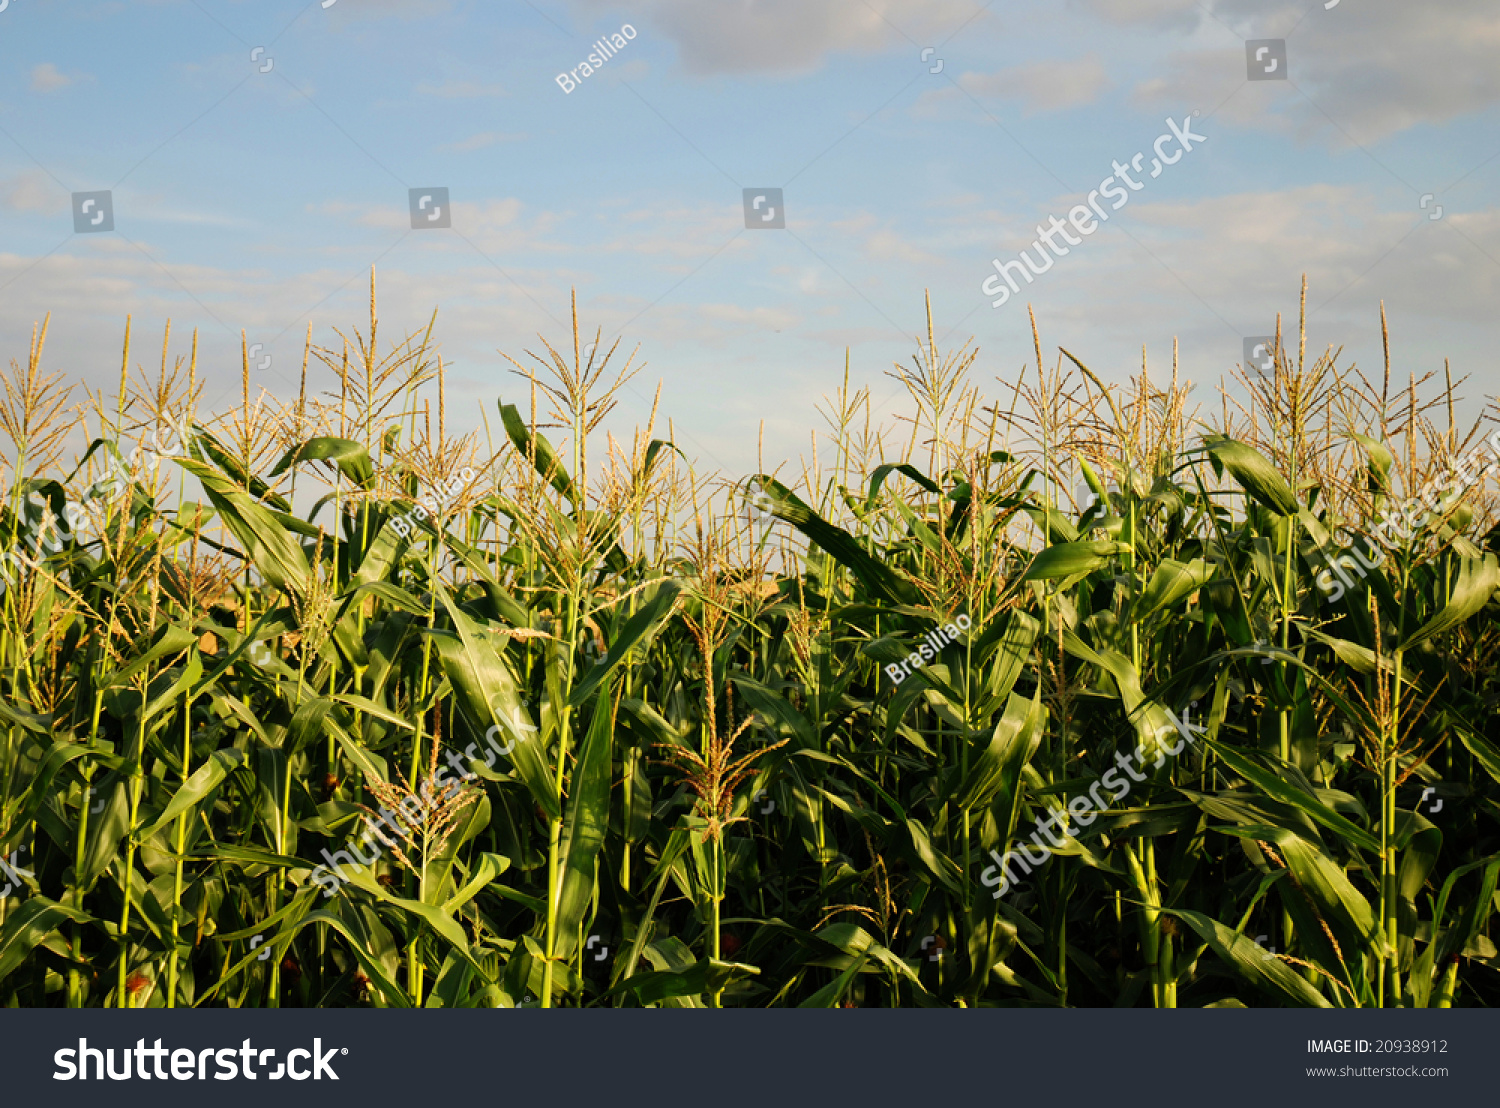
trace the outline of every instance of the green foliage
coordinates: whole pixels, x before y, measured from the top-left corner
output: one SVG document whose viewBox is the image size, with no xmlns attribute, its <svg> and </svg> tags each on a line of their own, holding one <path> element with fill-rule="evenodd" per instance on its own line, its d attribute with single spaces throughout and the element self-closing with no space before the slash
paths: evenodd
<svg viewBox="0 0 1500 1108">
<path fill-rule="evenodd" d="M 474 450 L 403 451 L 372 391 L 354 395 L 359 418 L 277 439 L 261 479 L 245 436 L 202 434 L 178 467 L 201 487 L 208 505 L 159 506 L 162 489 L 139 475 L 103 504 L 96 539 L 76 534 L 13 573 L 0 624 L 0 852 L 24 847 L 14 889 L 0 904 L 0 995 L 8 1005 L 741 1006 L 1436 1005 L 1497 1003 L 1491 920 L 1500 855 L 1495 532 L 1428 527 L 1334 601 L 1317 585 L 1336 529 L 1358 525 L 1291 436 L 1254 443 L 1216 432 L 1193 444 L 1144 388 L 1136 408 L 1102 395 L 1123 429 L 1080 467 L 1096 500 L 1081 513 L 1061 506 L 1054 429 L 1041 426 L 1038 458 L 945 439 L 952 372 L 932 343 L 910 382 L 934 445 L 929 463 L 852 464 L 847 425 L 837 424 L 838 470 L 796 491 L 769 475 L 750 483 L 773 520 L 752 521 L 738 493 L 705 505 L 677 447 L 644 434 L 594 492 L 583 476 L 596 367 L 556 358 L 562 447 L 502 402 L 503 444 L 454 502 L 411 514 Z M 1370 435 L 1350 436 L 1349 469 L 1369 519 L 1397 492 L 1398 454 Z M 411 833 L 368 840 L 378 857 L 330 880 L 327 858 L 354 847 L 368 818 L 405 800 L 419 816 Z M 1050 858 L 998 895 L 984 875 L 1046 816 L 1060 841 L 1033 840 Z M 366 380 L 425 381 L 426 334 L 376 361 L 373 306 Z M 1142 773 L 1102 811 L 1074 808 L 1139 748 Z M 37 525 L 18 487 L 0 528 L 19 539 Z M 309 513 L 293 512 L 297 477 L 328 484 Z M 929 657 L 898 681 L 890 673 L 925 644 Z M 1182 720 L 1202 729 L 1202 741 L 1174 744 Z"/>
</svg>

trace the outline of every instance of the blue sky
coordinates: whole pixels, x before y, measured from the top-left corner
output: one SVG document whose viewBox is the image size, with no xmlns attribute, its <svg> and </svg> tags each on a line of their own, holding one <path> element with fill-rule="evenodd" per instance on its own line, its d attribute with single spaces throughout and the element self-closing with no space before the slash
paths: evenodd
<svg viewBox="0 0 1500 1108">
<path fill-rule="evenodd" d="M 1310 276 L 1310 349 L 1332 344 L 1379 376 L 1379 301 L 1391 316 L 1398 377 L 1453 365 L 1475 412 L 1492 389 L 1500 267 L 1499 11 L 1490 0 L 1277 3 L 1273 0 L 739 0 L 468 2 L 464 0 L 258 0 L 11 0 L 0 13 L 0 329 L 5 357 L 23 358 L 32 323 L 51 311 L 48 366 L 96 387 L 116 380 L 124 315 L 134 313 L 139 361 L 152 363 L 168 316 L 182 352 L 198 327 L 210 403 L 239 395 L 239 329 L 274 357 L 255 383 L 284 395 L 293 390 L 307 322 L 321 343 L 362 320 L 370 264 L 378 265 L 384 334 L 421 327 L 436 306 L 455 423 L 477 424 L 479 405 L 522 396 L 499 353 L 566 341 L 569 289 L 577 287 L 581 320 L 646 360 L 612 425 L 643 423 L 657 379 L 683 442 L 702 462 L 740 473 L 753 467 L 759 421 L 775 457 L 805 452 L 819 397 L 838 386 L 849 346 L 852 378 L 890 412 L 897 387 L 884 373 L 912 353 L 930 289 L 939 336 L 980 346 L 975 372 L 993 397 L 1032 355 L 1025 303 L 1034 304 L 1048 348 L 1064 345 L 1109 378 L 1138 366 L 1142 344 L 1165 367 L 1175 335 L 1201 401 L 1217 409 L 1212 386 L 1240 360 L 1243 336 L 1272 331 L 1277 310 L 1294 315 L 1302 273 Z M 1146 186 L 1106 225 L 999 310 L 981 291 L 995 257 L 1012 258 L 1099 182 L 1195 109 L 1207 141 Z M 74 235 L 70 192 L 111 189 L 116 231 Z M 627 22 L 637 37 L 569 94 L 554 80 Z M 784 188 L 786 230 L 745 228 L 741 189 Z M 407 189 L 448 188 L 452 228 L 412 230 Z M 1246 40 L 1285 39 L 1288 80 L 1247 81 Z"/>
</svg>

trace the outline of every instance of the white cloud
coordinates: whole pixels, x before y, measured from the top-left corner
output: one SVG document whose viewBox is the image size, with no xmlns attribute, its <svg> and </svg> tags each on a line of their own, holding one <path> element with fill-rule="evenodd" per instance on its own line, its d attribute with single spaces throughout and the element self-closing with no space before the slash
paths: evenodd
<svg viewBox="0 0 1500 1108">
<path fill-rule="evenodd" d="M 631 207 L 612 214 L 595 216 L 603 226 L 592 232 L 599 240 L 591 249 L 597 252 L 655 259 L 660 272 L 667 274 L 688 274 L 718 251 L 718 261 L 752 250 L 754 236 L 742 235 L 735 239 L 736 229 L 743 226 L 741 206 L 736 202 L 731 208 L 721 204 L 700 204 L 667 207 Z"/>
<path fill-rule="evenodd" d="M 816 419 L 798 388 L 836 385 L 845 342 L 854 346 L 854 366 L 878 377 L 881 345 L 897 338 L 878 312 L 912 331 L 921 330 L 921 289 L 932 286 L 938 333 L 983 335 L 983 372 L 1011 372 L 1030 346 L 1024 304 L 1035 302 L 1046 342 L 1062 341 L 1092 365 L 1128 366 L 1147 340 L 1155 353 L 1179 333 L 1192 376 L 1211 363 L 1215 375 L 1238 359 L 1240 332 L 1272 327 L 1277 308 L 1294 311 L 1301 273 L 1310 275 L 1315 349 L 1326 338 L 1367 337 L 1379 298 L 1387 300 L 1403 356 L 1427 365 L 1451 352 L 1457 374 L 1473 371 L 1500 328 L 1490 312 L 1500 285 L 1500 210 L 1449 211 L 1432 223 L 1358 185 L 1311 185 L 1276 191 L 1177 200 L 1144 193 L 1007 307 L 992 311 L 978 293 L 990 258 L 1029 245 L 1038 211 L 1066 211 L 1056 197 L 1027 203 L 1024 219 L 988 195 L 948 196 L 930 225 L 877 212 L 823 220 L 815 247 L 877 304 L 874 309 L 835 272 L 799 251 L 778 252 L 776 237 L 742 234 L 725 250 L 740 224 L 738 205 L 679 203 L 665 210 L 636 195 L 580 212 L 538 210 L 511 198 L 457 204 L 454 224 L 521 287 L 451 234 L 412 235 L 380 262 L 381 329 L 395 335 L 424 325 L 433 307 L 441 308 L 436 334 L 452 372 L 448 411 L 472 420 L 480 402 L 494 419 L 494 395 L 520 396 L 494 350 L 520 356 L 538 332 L 565 343 L 569 286 L 578 287 L 582 326 L 626 331 L 621 356 L 640 342 L 653 367 L 637 384 L 647 400 L 659 372 L 680 432 L 728 459 L 754 439 L 754 423 L 769 406 L 788 429 L 768 429 L 768 456 L 799 448 Z M 276 356 L 275 368 L 251 379 L 286 395 L 293 389 L 308 312 L 319 342 L 332 342 L 330 326 L 361 322 L 369 261 L 346 250 L 334 264 L 305 258 L 292 272 L 185 264 L 151 240 L 138 240 L 172 277 L 121 241 L 91 235 L 44 260 L 0 254 L 0 285 L 19 277 L 0 298 L 0 332 L 25 338 L 32 320 L 54 311 L 49 364 L 106 385 L 126 312 L 134 313 L 139 337 L 174 318 L 173 336 L 204 328 L 203 367 L 230 367 L 223 389 L 236 393 L 239 327 Z M 328 204 L 323 211 L 392 229 L 393 240 L 408 228 L 406 210 Z M 18 176 L 0 184 L 0 198 L 24 184 Z M 222 327 L 175 282 L 183 284 L 227 326 Z M 993 234 L 1006 226 L 1026 239 Z"/>
<path fill-rule="evenodd" d="M 69 208 L 69 193 L 39 169 L 31 169 L 0 182 L 0 203 L 6 208 L 16 211 L 32 211 L 44 214 L 54 214 Z"/>
<path fill-rule="evenodd" d="M 1043 61 L 1005 69 L 990 74 L 963 73 L 957 81 L 967 91 L 977 97 L 996 97 L 1023 101 L 1027 114 L 1062 110 L 1095 102 L 1109 83 L 1103 63 L 1096 55 L 1065 61 Z"/>
<path fill-rule="evenodd" d="M 1108 21 L 1122 25 L 1142 23 L 1165 29 L 1190 30 L 1197 25 L 1203 13 L 1198 0 L 1082 0 L 1082 6 Z"/>
<path fill-rule="evenodd" d="M 30 87 L 32 91 L 48 93 L 60 90 L 87 78 L 87 75 L 68 75 L 59 71 L 54 63 L 36 64 L 31 73 Z"/>
<path fill-rule="evenodd" d="M 634 58 L 617 66 L 611 66 L 604 71 L 605 80 L 620 81 L 641 81 L 650 71 L 650 63 L 641 58 Z"/>
<path fill-rule="evenodd" d="M 737 304 L 720 304 L 711 303 L 698 305 L 695 310 L 698 317 L 721 325 L 712 329 L 716 334 L 703 336 L 721 341 L 727 336 L 725 325 L 736 325 L 780 333 L 790 329 L 800 322 L 801 317 L 792 311 L 783 308 L 765 307 L 750 308 Z"/>
<path fill-rule="evenodd" d="M 1200 111 L 1209 117 L 1208 124 L 1222 123 L 1274 132 L 1290 132 L 1296 124 L 1292 113 L 1306 108 L 1306 103 L 1291 84 L 1277 81 L 1251 82 L 1245 81 L 1245 51 L 1242 45 L 1230 48 L 1177 53 L 1162 60 L 1163 74 L 1140 82 L 1133 91 L 1133 98 L 1138 105 L 1164 108 L 1170 112 Z"/>
<path fill-rule="evenodd" d="M 439 84 L 422 83 L 416 86 L 416 92 L 420 95 L 451 99 L 470 99 L 501 96 L 506 95 L 506 90 L 500 84 L 485 84 L 473 81 L 450 80 Z"/>
<path fill-rule="evenodd" d="M 829 54 L 842 51 L 873 53 L 894 45 L 907 49 L 910 39 L 925 36 L 946 37 L 976 13 L 972 0 L 741 0 L 737 3 L 705 3 L 701 0 L 646 0 L 636 6 L 632 21 L 643 39 L 656 33 L 676 42 L 684 69 L 694 75 L 729 73 L 801 73 L 819 69 Z M 591 22 L 600 12 L 616 10 L 613 0 L 573 0 Z"/>
<path fill-rule="evenodd" d="M 915 240 L 903 234 L 892 226 L 890 220 L 882 220 L 865 211 L 853 217 L 828 224 L 829 229 L 838 233 L 843 241 L 857 245 L 867 260 L 873 262 L 894 262 L 923 267 L 923 272 L 932 272 L 946 264 L 945 259 L 930 248 L 936 243 L 932 236 L 924 235 Z"/>
<path fill-rule="evenodd" d="M 462 228 L 467 235 L 514 225 L 523 205 L 516 198 L 488 199 L 482 205 L 469 202 L 452 202 L 454 225 Z M 357 223 L 364 226 L 396 230 L 410 227 L 410 212 L 406 209 L 387 206 L 348 206 L 343 209 L 358 211 Z"/>
<path fill-rule="evenodd" d="M 1446 214 L 1441 221 L 1426 221 L 1413 211 L 1391 211 L 1361 186 L 1321 184 L 1184 201 L 1137 200 L 1107 225 L 1023 289 L 1026 295 L 988 314 L 995 320 L 1030 301 L 1062 331 L 1146 340 L 1186 330 L 1230 350 L 1236 327 L 1245 335 L 1270 327 L 1306 273 L 1309 281 L 1309 309 L 1325 332 L 1376 311 L 1380 299 L 1409 320 L 1470 330 L 1475 320 L 1494 318 L 1489 308 L 1500 294 L 1500 209 Z M 1029 228 L 1025 236 L 1007 236 L 995 254 L 1005 260 L 1030 244 Z M 976 285 L 993 271 L 982 268 L 974 274 Z M 1453 343 L 1469 341 L 1456 332 Z"/>
<path fill-rule="evenodd" d="M 331 18 L 337 22 L 352 21 L 362 19 L 375 19 L 391 16 L 409 20 L 422 19 L 445 14 L 451 10 L 451 4 L 446 0 L 341 0 L 336 0 L 330 11 Z"/>
<path fill-rule="evenodd" d="M 1212 26 L 1205 11 L 1222 25 L 1217 30 L 1247 38 L 1287 38 L 1289 82 L 1255 82 L 1252 88 L 1239 89 L 1245 76 L 1243 47 L 1183 52 L 1170 59 L 1167 72 L 1138 84 L 1137 99 L 1196 105 L 1235 94 L 1224 115 L 1229 121 L 1276 130 L 1294 126 L 1302 137 L 1317 137 L 1335 147 L 1376 142 L 1419 125 L 1441 123 L 1489 109 L 1500 102 L 1500 68 L 1493 62 L 1500 49 L 1500 9 L 1490 0 L 1453 0 L 1441 5 L 1412 4 L 1407 0 L 1358 0 L 1327 10 L 1320 4 L 1267 3 L 1263 0 L 1208 0 L 1196 16 L 1187 9 L 1199 5 L 1168 0 L 1086 0 L 1099 15 L 1121 22 L 1157 22 L 1179 9 L 1193 21 L 1182 29 Z M 1267 97 L 1287 100 L 1278 112 L 1264 111 Z"/>
<path fill-rule="evenodd" d="M 439 151 L 458 153 L 466 153 L 486 148 L 500 142 L 522 141 L 528 137 L 525 133 L 506 133 L 489 131 L 478 133 L 458 142 L 439 146 Z"/>
</svg>

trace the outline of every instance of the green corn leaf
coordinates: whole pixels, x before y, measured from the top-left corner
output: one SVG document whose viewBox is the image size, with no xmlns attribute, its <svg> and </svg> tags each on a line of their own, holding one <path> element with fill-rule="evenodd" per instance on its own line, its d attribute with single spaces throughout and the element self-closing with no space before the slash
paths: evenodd
<svg viewBox="0 0 1500 1108">
<path fill-rule="evenodd" d="M 1500 748 L 1493 744 L 1476 732 L 1465 726 L 1459 726 L 1454 729 L 1457 736 L 1489 776 L 1500 784 Z"/>
<path fill-rule="evenodd" d="M 478 861 L 465 884 L 440 906 L 443 912 L 451 914 L 456 912 L 510 868 L 510 859 L 490 853 L 482 853 Z"/>
<path fill-rule="evenodd" d="M 1441 610 L 1404 641 L 1397 649 L 1406 651 L 1433 637 L 1454 629 L 1484 608 L 1500 585 L 1500 559 L 1493 554 L 1485 554 L 1480 558 L 1460 558 L 1458 576 L 1448 601 Z"/>
<path fill-rule="evenodd" d="M 279 588 L 289 588 L 305 596 L 311 571 L 301 545 L 290 536 L 277 515 L 252 499 L 243 490 L 226 481 L 221 473 L 199 462 L 183 458 L 181 464 L 197 478 L 222 519 L 245 549 L 249 560 L 269 583 Z"/>
<path fill-rule="evenodd" d="M 1390 473 L 1394 465 L 1394 457 L 1388 448 L 1379 441 L 1363 434 L 1353 433 L 1352 437 L 1364 448 L 1369 460 L 1369 476 L 1368 487 L 1372 491 L 1389 493 L 1390 489 Z"/>
<path fill-rule="evenodd" d="M 682 587 L 676 582 L 665 579 L 649 593 L 649 598 L 633 613 L 608 646 L 607 657 L 594 665 L 587 675 L 573 689 L 569 697 L 569 704 L 574 707 L 583 704 L 605 678 L 617 669 L 638 645 L 649 642 L 669 619 Z"/>
<path fill-rule="evenodd" d="M 536 471 L 563 496 L 571 500 L 576 499 L 576 491 L 572 481 L 548 440 L 540 434 L 533 435 L 516 406 L 500 402 L 499 406 L 504 426 L 513 445 L 523 458 L 531 458 L 534 452 Z"/>
<path fill-rule="evenodd" d="M 234 454 L 201 426 L 195 425 L 192 434 L 192 452 L 200 458 L 210 458 L 228 476 L 230 486 L 243 489 L 248 487 L 250 495 L 259 500 L 264 500 L 282 513 L 290 513 L 292 508 L 288 501 L 272 490 L 268 484 L 259 477 L 248 472 Z M 189 458 L 178 457 L 178 464 L 188 471 L 197 474 L 202 467 L 202 462 Z"/>
<path fill-rule="evenodd" d="M 634 476 L 634 481 L 637 487 L 644 487 L 649 480 L 656 461 L 661 452 L 665 450 L 670 450 L 676 453 L 686 461 L 687 457 L 675 444 L 665 440 L 653 439 L 647 447 L 641 468 Z"/>
<path fill-rule="evenodd" d="M 1235 440 L 1216 435 L 1206 437 L 1205 444 L 1218 472 L 1226 468 L 1244 490 L 1262 506 L 1282 516 L 1294 516 L 1298 514 L 1299 505 L 1290 487 L 1275 467 L 1263 454 L 1251 447 Z"/>
<path fill-rule="evenodd" d="M 1016 609 L 1007 616 L 1003 630 L 990 661 L 986 692 L 995 705 L 1006 701 L 1031 657 L 1031 652 L 1041 634 L 1041 623 L 1027 612 Z"/>
<path fill-rule="evenodd" d="M 610 697 L 611 680 L 607 677 L 595 706 L 592 722 L 577 756 L 567 810 L 564 833 L 564 874 L 558 902 L 556 955 L 566 959 L 576 946 L 578 925 L 594 895 L 596 861 L 609 824 L 613 709 Z"/>
<path fill-rule="evenodd" d="M 1128 552 L 1130 548 L 1126 544 L 1104 540 L 1091 540 L 1064 543 L 1047 547 L 1035 556 L 1022 580 L 1046 580 L 1077 577 L 1107 567 L 1112 559 Z"/>
<path fill-rule="evenodd" d="M 963 811 L 986 807 L 1002 788 L 1008 787 L 1013 791 L 1022 766 L 1031 756 L 1039 742 L 1042 716 L 1039 702 L 1010 694 L 1006 708 L 988 743 L 971 755 L 969 772 L 954 790 L 954 801 Z"/>
<path fill-rule="evenodd" d="M 66 921 L 86 924 L 96 922 L 92 916 L 39 895 L 32 895 L 10 912 L 0 933 L 0 981 L 23 964 L 34 948 L 43 943 Z"/>
<path fill-rule="evenodd" d="M 1349 880 L 1342 867 L 1324 854 L 1317 844 L 1287 829 L 1266 825 L 1247 825 L 1235 828 L 1219 828 L 1223 832 L 1251 840 L 1263 840 L 1273 843 L 1295 878 L 1298 891 L 1292 896 L 1306 896 L 1314 903 L 1322 920 L 1332 927 L 1343 949 L 1361 949 L 1370 941 L 1375 925 L 1375 913 L 1366 899 Z"/>
<path fill-rule="evenodd" d="M 234 749 L 218 750 L 181 785 L 160 815 L 137 836 L 142 840 L 150 838 L 176 820 L 178 816 L 199 805 L 221 784 L 231 771 L 245 762 L 244 752 Z"/>
<path fill-rule="evenodd" d="M 1220 742 L 1209 741 L 1208 745 L 1235 772 L 1244 777 L 1265 795 L 1290 805 L 1352 844 L 1375 853 L 1380 851 L 1379 840 L 1318 800 L 1257 763 L 1244 752 Z"/>
<path fill-rule="evenodd" d="M 797 1007 L 802 1008 L 834 1008 L 838 1006 L 858 975 L 863 971 L 868 961 L 866 957 L 861 956 L 854 961 L 833 981 L 816 992 Z"/>
<path fill-rule="evenodd" d="M 375 471 L 365 447 L 352 440 L 327 436 L 310 439 L 285 453 L 268 475 L 273 478 L 303 461 L 330 460 L 335 462 L 341 474 L 361 488 L 368 490 L 373 487 Z"/>
<path fill-rule="evenodd" d="M 913 466 L 905 463 L 885 463 L 876 467 L 871 473 L 864 507 L 867 511 L 874 508 L 881 489 L 892 472 L 903 474 L 929 493 L 937 494 L 941 492 L 940 488 L 926 476 Z"/>
<path fill-rule="evenodd" d="M 446 589 L 434 581 L 435 591 L 454 625 L 454 633 L 429 633 L 440 654 L 444 671 L 470 719 L 479 727 L 501 726 L 506 743 L 516 742 L 507 756 L 528 789 L 550 818 L 561 818 L 561 801 L 537 731 L 525 731 L 520 735 L 512 734 L 512 722 L 520 720 L 522 728 L 534 726 L 523 708 L 520 690 L 507 664 L 492 643 L 486 639 L 479 624 L 454 604 Z"/>
<path fill-rule="evenodd" d="M 1143 622 L 1160 611 L 1172 607 L 1210 582 L 1214 576 L 1214 568 L 1200 558 L 1186 564 L 1166 557 L 1159 563 L 1137 601 L 1130 617 L 1134 622 Z"/>
<path fill-rule="evenodd" d="M 1020 508 L 1047 535 L 1047 541 L 1052 548 L 1075 544 L 1080 541 L 1080 533 L 1075 525 L 1064 513 L 1050 505 L 1040 506 L 1033 503 L 1023 503 Z"/>
<path fill-rule="evenodd" d="M 1163 908 L 1161 912 L 1185 921 L 1225 963 L 1252 984 L 1298 1007 L 1331 1008 L 1331 1003 L 1287 965 L 1249 938 L 1198 912 Z"/>
<path fill-rule="evenodd" d="M 857 539 L 848 532 L 825 520 L 773 477 L 761 474 L 753 478 L 772 500 L 774 515 L 788 521 L 842 565 L 848 568 L 875 597 L 893 603 L 905 603 L 913 599 L 912 590 L 885 565 L 873 557 Z"/>
</svg>

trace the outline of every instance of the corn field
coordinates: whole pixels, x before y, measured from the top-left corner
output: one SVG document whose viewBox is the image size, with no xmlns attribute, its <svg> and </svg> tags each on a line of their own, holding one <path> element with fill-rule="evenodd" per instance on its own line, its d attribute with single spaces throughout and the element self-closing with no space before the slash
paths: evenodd
<svg viewBox="0 0 1500 1108">
<path fill-rule="evenodd" d="M 373 277 L 369 318 L 331 347 L 308 342 L 295 401 L 252 395 L 248 351 L 241 358 L 242 404 L 218 414 L 199 410 L 204 370 L 169 330 L 148 370 L 127 324 L 117 394 L 83 396 L 45 364 L 46 322 L 0 382 L 0 445 L 11 484 L 0 521 L 7 552 L 0 610 L 0 881 L 0 996 L 17 1007 L 1484 1006 L 1500 1000 L 1490 925 L 1500 864 L 1500 647 L 1494 621 L 1500 547 L 1492 473 L 1451 481 L 1463 457 L 1488 455 L 1487 412 L 1467 431 L 1455 419 L 1459 381 L 1402 371 L 1383 318 L 1386 366 L 1367 375 L 1332 350 L 1310 355 L 1299 320 L 1270 374 L 1245 374 L 1199 406 L 1173 364 L 1108 374 L 1036 338 L 1024 364 L 997 366 L 984 395 L 975 347 L 939 350 L 930 305 L 914 357 L 887 375 L 903 393 L 899 419 L 876 426 L 869 389 L 836 389 L 807 459 L 741 478 L 699 471 L 657 415 L 624 443 L 602 427 L 641 365 L 577 321 L 564 343 L 521 352 L 480 433 L 449 435 L 445 368 L 433 324 L 393 341 L 380 333 Z M 1383 517 L 1422 503 L 1376 566 L 1343 555 Z"/>
</svg>

